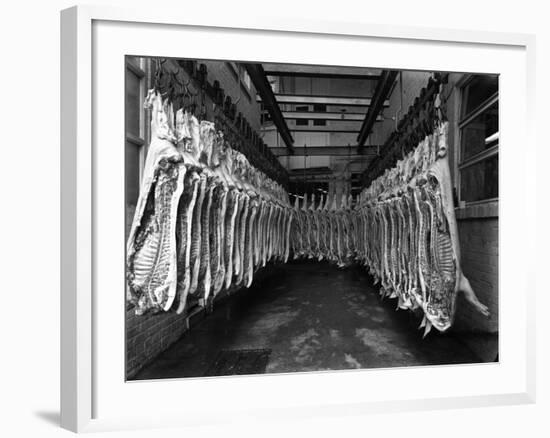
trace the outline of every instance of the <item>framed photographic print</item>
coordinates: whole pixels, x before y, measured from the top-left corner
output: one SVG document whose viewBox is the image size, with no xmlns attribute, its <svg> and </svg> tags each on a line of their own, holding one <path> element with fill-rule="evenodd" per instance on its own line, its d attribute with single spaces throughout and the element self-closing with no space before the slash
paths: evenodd
<svg viewBox="0 0 550 438">
<path fill-rule="evenodd" d="M 77 431 L 201 424 L 251 418 L 274 418 L 533 402 L 534 398 L 533 283 L 528 260 L 516 255 L 529 252 L 536 230 L 528 206 L 534 203 L 534 173 L 526 164 L 535 147 L 529 127 L 534 88 L 533 36 L 399 27 L 269 18 L 228 22 L 222 17 L 79 6 L 62 11 L 62 427 Z M 156 400 L 143 415 L 142 400 Z M 512 154 L 519 143 L 526 153 Z"/>
</svg>

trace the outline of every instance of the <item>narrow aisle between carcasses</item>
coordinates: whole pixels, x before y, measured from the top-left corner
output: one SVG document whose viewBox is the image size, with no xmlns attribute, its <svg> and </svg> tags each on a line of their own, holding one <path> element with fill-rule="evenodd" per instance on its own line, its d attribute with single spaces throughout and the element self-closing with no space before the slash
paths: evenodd
<svg viewBox="0 0 550 438">
<path fill-rule="evenodd" d="M 360 267 L 340 269 L 326 262 L 296 261 L 287 264 L 270 267 L 270 273 L 263 279 L 214 307 L 213 313 L 198 323 L 174 344 L 141 370 L 134 379 L 148 379 L 240 374 L 277 373 L 347 369 L 469 363 L 493 360 L 498 338 L 485 334 L 470 335 L 487 351 L 486 357 L 479 357 L 452 333 L 436 334 L 423 339 L 415 329 L 420 321 L 411 312 L 395 312 L 395 300 L 381 299 L 371 277 Z"/>
</svg>

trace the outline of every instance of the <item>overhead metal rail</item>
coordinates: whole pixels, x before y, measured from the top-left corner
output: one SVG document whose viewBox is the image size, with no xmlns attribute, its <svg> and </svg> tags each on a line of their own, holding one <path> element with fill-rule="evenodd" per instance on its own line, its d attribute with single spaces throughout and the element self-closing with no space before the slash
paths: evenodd
<svg viewBox="0 0 550 438">
<path fill-rule="evenodd" d="M 273 121 L 277 128 L 282 139 L 289 151 L 292 151 L 294 141 L 274 95 L 261 64 L 251 63 L 244 63 L 245 68 L 261 98 L 263 104 L 265 108 L 269 113 Z"/>
<path fill-rule="evenodd" d="M 388 168 L 392 166 L 406 154 L 417 146 L 419 141 L 426 136 L 434 125 L 434 121 L 439 119 L 440 115 L 434 109 L 434 99 L 440 89 L 440 84 L 445 84 L 448 80 L 448 73 L 442 73 L 436 72 L 433 77 L 429 78 L 427 86 L 421 89 L 420 94 L 414 101 L 407 112 L 399 122 L 396 130 L 391 133 L 380 150 L 380 155 L 371 161 L 367 169 L 363 173 L 363 186 L 367 187 Z M 442 118 L 446 117 L 443 110 Z"/>
<path fill-rule="evenodd" d="M 358 149 L 362 148 L 371 132 L 374 125 L 383 108 L 386 104 L 388 96 L 397 76 L 398 72 L 394 70 L 383 70 L 380 78 L 377 84 L 372 101 L 372 105 L 369 107 L 357 138 Z"/>
<path fill-rule="evenodd" d="M 340 133 L 357 134 L 359 131 L 359 127 L 346 127 L 344 128 L 336 126 L 307 126 L 303 126 L 291 127 L 289 128 L 292 133 L 302 132 L 313 133 Z M 265 126 L 261 128 L 263 133 L 275 131 L 277 127 Z"/>
<path fill-rule="evenodd" d="M 296 94 L 278 93 L 274 95 L 278 104 L 298 104 L 307 105 L 320 104 L 336 106 L 343 106 L 366 107 L 370 106 L 372 102 L 372 99 L 368 97 L 356 97 L 327 95 L 308 95 Z M 261 96 L 256 100 L 265 104 L 264 100 Z M 389 106 L 389 100 L 382 103 L 385 106 Z"/>
<path fill-rule="evenodd" d="M 350 156 L 354 157 L 361 156 L 366 157 L 370 156 L 375 157 L 377 154 L 378 146 L 368 146 L 364 148 L 361 154 L 358 153 L 355 145 L 353 146 L 320 146 L 294 147 L 293 155 L 300 156 L 304 155 L 311 156 L 343 156 L 345 157 Z M 286 156 L 290 155 L 285 147 L 271 147 L 270 150 L 275 156 Z"/>
<path fill-rule="evenodd" d="M 358 67 L 323 66 L 301 65 L 278 64 L 268 63 L 263 64 L 266 75 L 271 76 L 299 77 L 318 78 L 341 79 L 372 80 L 378 80 L 380 76 L 380 70 Z"/>
<path fill-rule="evenodd" d="M 289 172 L 289 175 L 299 176 L 308 175 L 322 175 L 333 172 L 331 168 L 329 167 L 324 166 L 322 167 L 308 167 L 291 169 Z"/>
<path fill-rule="evenodd" d="M 322 133 L 353 133 L 351 134 L 359 133 L 359 128 L 342 128 L 335 126 L 301 126 L 299 127 L 291 127 L 290 130 L 292 132 L 299 132 Z"/>
<path fill-rule="evenodd" d="M 365 114 L 363 113 L 335 112 L 322 112 L 294 111 L 283 111 L 282 113 L 285 119 L 291 120 L 308 119 L 317 120 L 338 121 L 361 122 L 364 120 Z M 378 122 L 384 119 L 379 115 Z"/>
</svg>

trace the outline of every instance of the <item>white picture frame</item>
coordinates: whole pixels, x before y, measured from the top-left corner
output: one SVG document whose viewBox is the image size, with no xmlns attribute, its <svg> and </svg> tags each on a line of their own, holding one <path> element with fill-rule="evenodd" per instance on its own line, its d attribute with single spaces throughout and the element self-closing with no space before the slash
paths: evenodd
<svg viewBox="0 0 550 438">
<path fill-rule="evenodd" d="M 512 208 L 510 199 L 519 199 L 526 206 L 535 204 L 535 171 L 529 171 L 524 157 L 507 158 L 506 145 L 522 139 L 526 155 L 535 153 L 535 143 L 530 126 L 534 104 L 534 36 L 530 35 L 366 24 L 300 20 L 289 17 L 243 17 L 229 21 L 212 11 L 206 15 L 157 9 L 140 10 L 90 6 L 77 6 L 61 12 L 61 106 L 62 111 L 61 158 L 61 426 L 75 432 L 199 424 L 249 418 L 303 417 L 426 409 L 531 403 L 535 400 L 534 277 L 527 262 L 513 260 L 513 253 L 534 247 L 536 229 L 534 216 L 525 208 Z M 251 44 L 246 49 L 273 60 L 282 60 L 278 54 L 260 53 L 262 40 L 312 44 L 318 39 L 337 46 L 345 41 L 348 46 L 381 45 L 402 55 L 399 59 L 385 61 L 381 50 L 375 51 L 378 62 L 373 67 L 403 68 L 409 50 L 426 50 L 429 45 L 463 54 L 442 62 L 453 71 L 477 71 L 460 65 L 474 66 L 476 54 L 494 52 L 493 64 L 504 68 L 505 79 L 501 93 L 503 106 L 501 168 L 501 275 L 505 276 L 513 263 L 517 280 L 501 278 L 501 359 L 494 369 L 482 366 L 423 367 L 414 369 L 366 370 L 269 376 L 175 380 L 134 383 L 115 380 L 124 373 L 114 364 L 124 360 L 116 334 L 124 314 L 118 312 L 123 293 L 118 294 L 110 311 L 104 284 L 123 285 L 123 258 L 117 259 L 125 248 L 117 248 L 113 255 L 118 261 L 110 272 L 103 269 L 105 245 L 100 240 L 119 242 L 125 215 L 120 215 L 121 224 L 105 229 L 105 213 L 119 201 L 118 192 L 120 177 L 119 160 L 106 160 L 103 143 L 96 145 L 106 133 L 97 127 L 104 115 L 100 110 L 107 100 L 97 94 L 105 77 L 102 67 L 109 64 L 101 61 L 106 38 L 111 38 L 115 59 L 122 53 L 151 56 L 150 47 L 144 47 L 144 53 L 126 52 L 122 43 L 139 44 L 138 27 L 149 39 L 181 31 L 199 38 L 224 36 L 236 42 L 252 35 L 260 42 Z M 237 389 L 243 394 L 234 408 L 221 409 L 219 405 L 198 403 L 195 412 L 176 406 L 169 412 L 161 406 L 149 408 L 151 417 L 133 416 L 121 408 L 137 394 L 147 397 L 166 395 L 168 401 L 174 388 L 184 385 L 188 394 L 202 394 L 196 400 L 208 401 L 208 395 L 216 392 L 224 402 L 224 393 Z M 389 391 L 386 398 L 375 395 L 374 378 L 382 385 L 391 380 L 410 379 L 410 387 Z M 456 388 L 422 389 L 413 382 L 427 378 L 435 382 L 447 379 L 465 379 Z M 243 59 L 245 48 L 238 45 L 208 49 L 206 41 L 201 53 L 225 49 L 225 59 Z M 287 62 L 298 62 L 303 54 L 298 47 L 287 52 Z M 520 223 L 524 224 L 524 237 L 521 241 L 508 232 Z M 157 56 L 183 56 L 167 47 L 157 46 Z M 111 77 L 114 95 L 123 78 L 123 68 L 119 77 Z M 299 391 L 292 404 L 284 394 L 291 387 Z M 348 388 L 361 387 L 371 381 L 368 393 L 351 392 Z M 421 69 L 423 64 L 410 59 L 407 68 Z M 108 345 L 104 332 L 114 332 L 113 343 Z M 333 51 L 336 65 L 346 55 Z M 187 57 L 197 57 L 197 48 L 193 44 Z M 489 63 L 480 61 L 478 71 L 487 71 Z M 303 63 L 319 61 L 322 55 L 313 55 Z M 112 148 L 124 147 L 115 135 Z M 514 182 L 507 168 L 515 163 Z M 481 379 L 475 392 L 470 379 Z M 115 121 L 120 120 L 116 105 L 112 109 Z M 269 401 L 261 396 L 262 392 L 271 394 Z M 514 303 L 510 295 L 512 288 L 516 295 Z M 513 310 L 518 316 L 510 321 Z"/>
</svg>

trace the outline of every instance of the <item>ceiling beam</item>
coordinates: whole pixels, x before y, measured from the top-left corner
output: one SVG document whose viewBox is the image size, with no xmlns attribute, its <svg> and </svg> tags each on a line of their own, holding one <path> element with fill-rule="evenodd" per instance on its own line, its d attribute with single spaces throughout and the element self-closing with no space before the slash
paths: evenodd
<svg viewBox="0 0 550 438">
<path fill-rule="evenodd" d="M 275 98 L 278 104 L 301 104 L 305 105 L 316 104 L 321 104 L 337 106 L 352 106 L 367 107 L 371 105 L 372 99 L 367 97 L 332 96 L 320 95 L 310 95 L 288 94 L 274 94 Z M 257 100 L 263 103 L 263 99 L 261 97 Z M 383 104 L 387 106 L 389 105 L 389 100 Z"/>
<path fill-rule="evenodd" d="M 398 124 L 396 130 L 389 134 L 384 144 L 381 149 L 381 154 L 372 161 L 369 166 L 363 173 L 363 181 L 364 187 L 367 187 L 388 168 L 395 165 L 395 163 L 411 150 L 419 144 L 414 140 L 414 136 L 419 136 L 421 139 L 425 135 L 423 125 L 419 122 L 426 119 L 421 113 L 425 108 L 426 104 L 433 99 L 440 89 L 440 85 L 448 82 L 448 73 L 443 74 L 436 72 L 434 76 L 429 78 L 427 85 L 421 89 L 419 95 L 413 102 Z"/>
<path fill-rule="evenodd" d="M 342 128 L 334 126 L 304 126 L 306 125 L 298 127 L 294 128 L 294 127 L 290 128 L 291 132 L 300 132 L 321 133 L 359 133 L 359 129 L 354 127 L 355 128 Z"/>
<path fill-rule="evenodd" d="M 361 191 L 362 186 L 354 180 L 352 181 L 348 178 L 344 178 L 336 173 L 336 175 L 334 172 L 321 174 L 308 174 L 304 175 L 303 169 L 301 169 L 293 175 L 292 173 L 289 177 L 290 182 L 300 184 L 316 182 L 328 182 L 332 180 L 336 177 L 340 179 L 351 181 L 352 191 Z"/>
<path fill-rule="evenodd" d="M 332 179 L 334 174 L 332 173 L 316 174 L 308 174 L 304 175 L 303 173 L 299 174 L 296 174 L 289 178 L 290 182 L 296 183 L 300 183 L 304 184 L 305 183 L 329 181 Z"/>
<path fill-rule="evenodd" d="M 372 105 L 369 107 L 358 136 L 357 139 L 358 148 L 361 149 L 371 132 L 375 122 L 380 114 L 385 104 L 397 76 L 398 72 L 394 70 L 383 70 L 380 78 L 377 84 L 372 101 Z"/>
<path fill-rule="evenodd" d="M 314 182 L 327 182 L 334 178 L 333 177 L 334 173 L 330 173 L 320 174 L 306 174 L 305 177 L 303 173 L 297 173 L 288 177 L 291 182 L 305 183 L 307 180 L 307 183 Z"/>
<path fill-rule="evenodd" d="M 357 80 L 367 80 L 376 81 L 381 77 L 378 75 L 370 75 L 338 74 L 322 73 L 318 73 L 288 72 L 278 72 L 270 70 L 265 72 L 267 76 L 292 77 L 308 78 L 319 79 L 334 79 Z"/>
<path fill-rule="evenodd" d="M 317 78 L 334 78 L 372 80 L 377 80 L 380 75 L 380 70 L 367 68 L 357 67 L 326 66 L 310 65 L 300 65 L 282 64 L 264 63 L 263 67 L 268 76 L 308 77 Z"/>
<path fill-rule="evenodd" d="M 333 171 L 330 167 L 326 166 L 322 166 L 318 167 L 312 167 L 300 168 L 296 168 L 289 170 L 289 173 L 293 175 L 310 174 L 310 175 L 315 174 L 317 175 L 320 174 L 332 173 Z"/>
<path fill-rule="evenodd" d="M 269 113 L 279 132 L 281 137 L 289 151 L 292 151 L 294 141 L 279 107 L 278 103 L 274 95 L 261 64 L 244 63 L 245 68 L 262 100 L 265 108 Z"/>
<path fill-rule="evenodd" d="M 363 122 L 365 115 L 364 113 L 331 112 L 319 112 L 283 111 L 282 113 L 286 120 L 292 120 L 304 119 L 321 120 L 327 120 L 333 122 L 340 122 L 344 121 L 351 122 Z M 383 120 L 382 116 L 377 117 L 378 122 Z"/>
<path fill-rule="evenodd" d="M 349 121 L 362 121 L 364 118 L 364 113 L 333 112 L 319 112 L 283 111 L 283 116 L 287 119 L 305 119 L 328 120 L 334 120 L 338 121 L 342 120 Z"/>
<path fill-rule="evenodd" d="M 297 127 L 290 127 L 290 132 L 295 133 L 301 132 L 316 133 L 346 133 L 357 134 L 359 131 L 359 127 L 349 127 L 343 128 L 336 126 L 308 126 L 305 125 Z M 261 132 L 264 133 L 271 132 L 276 130 L 276 128 L 270 125 L 261 127 Z M 353 123 L 353 121 L 348 121 L 348 123 Z"/>
<path fill-rule="evenodd" d="M 375 146 L 364 148 L 362 154 L 359 154 L 355 145 L 353 146 L 320 146 L 294 147 L 294 151 L 293 155 L 300 156 L 308 155 L 309 156 L 351 156 L 356 157 L 360 156 L 369 157 L 373 157 L 377 155 L 377 147 Z M 270 150 L 275 156 L 286 156 L 290 155 L 288 151 L 285 147 L 271 147 Z"/>
</svg>

